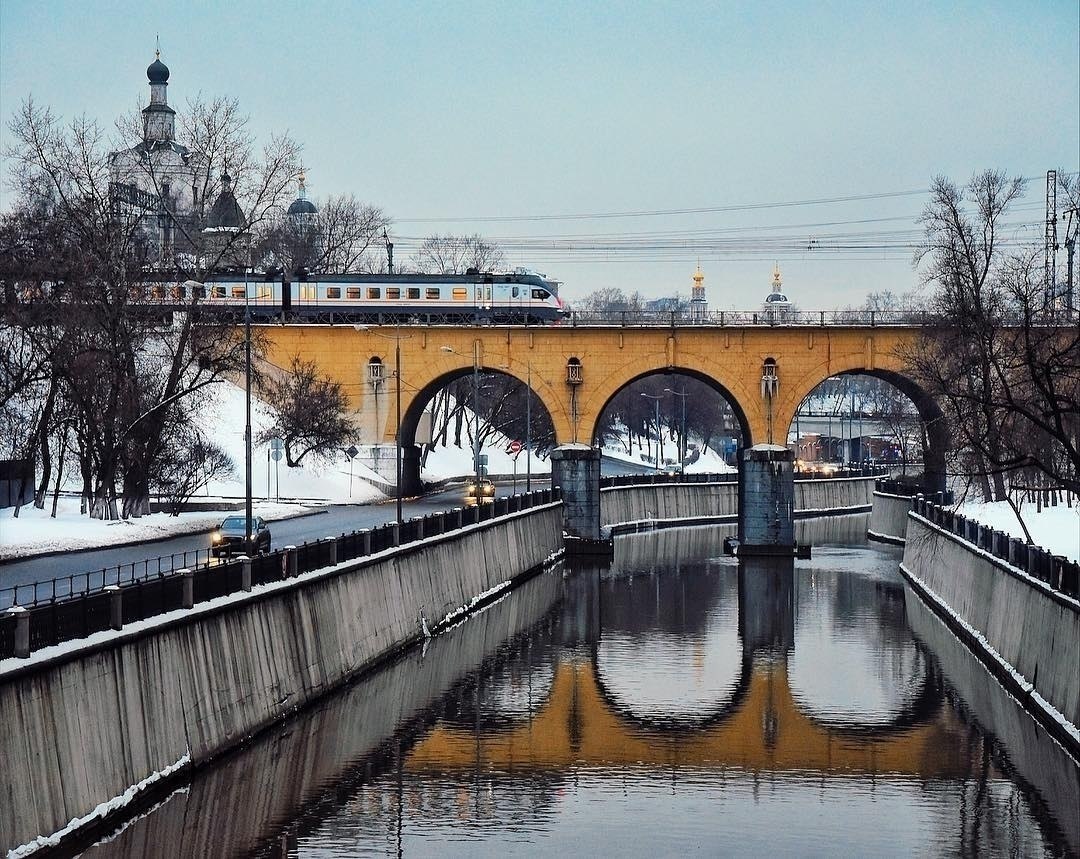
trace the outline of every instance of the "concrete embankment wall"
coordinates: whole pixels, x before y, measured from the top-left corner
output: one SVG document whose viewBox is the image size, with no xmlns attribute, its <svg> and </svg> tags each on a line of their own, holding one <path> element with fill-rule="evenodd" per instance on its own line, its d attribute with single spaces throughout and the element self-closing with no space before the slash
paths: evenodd
<svg viewBox="0 0 1080 859">
<path fill-rule="evenodd" d="M 1020 779 L 1033 786 L 1063 832 L 1073 852 L 1080 853 L 1080 780 L 1077 776 L 1077 764 L 1069 754 L 1017 700 L 1006 691 L 987 667 L 953 632 L 928 604 L 909 590 L 905 602 L 907 620 L 915 636 L 928 647 L 941 665 L 942 672 L 964 703 L 966 710 L 982 729 L 1007 746 L 1008 762 Z"/>
<path fill-rule="evenodd" d="M 190 783 L 154 810 L 131 821 L 101 851 L 102 856 L 140 858 L 161 855 L 161 845 L 170 845 L 169 855 L 187 857 L 263 855 L 282 822 L 302 815 L 328 793 L 357 788 L 396 766 L 392 749 L 385 742 L 396 734 L 407 751 L 413 738 L 424 733 L 439 707 L 440 699 L 520 633 L 527 631 L 557 603 L 566 588 L 561 572 L 553 571 L 528 580 L 508 599 L 498 602 L 473 619 L 432 639 L 425 648 L 413 648 L 362 680 L 332 694 L 288 722 L 284 729 L 265 732 L 243 749 L 195 773 Z"/>
<path fill-rule="evenodd" d="M 1014 693 L 1025 699 L 1025 705 L 1041 714 L 1049 725 L 1058 725 L 1075 753 L 1080 747 L 1080 670 L 1080 603 L 912 512 L 909 514 L 902 572 L 923 598 L 983 657 Z"/>
<path fill-rule="evenodd" d="M 904 545 L 908 519 L 908 512 L 912 509 L 913 497 L 890 494 L 874 491 L 872 499 L 873 508 L 867 535 L 869 539 L 899 545 Z"/>
<path fill-rule="evenodd" d="M 102 815 L 134 786 L 207 760 L 326 692 L 383 657 L 422 637 L 424 621 L 431 626 L 504 582 L 542 563 L 562 546 L 562 505 L 554 504 L 482 523 L 420 544 L 406 546 L 171 613 L 123 629 L 35 652 L 30 659 L 0 661 L 0 709 L 4 724 L 0 742 L 0 848 L 12 849 Z"/>
<path fill-rule="evenodd" d="M 602 489 L 601 524 L 605 527 L 629 522 L 679 520 L 681 524 L 733 521 L 738 513 L 738 488 L 735 482 L 702 484 L 648 484 Z M 826 480 L 795 480 L 795 510 L 797 516 L 823 515 L 869 511 L 873 493 L 874 477 Z"/>
</svg>

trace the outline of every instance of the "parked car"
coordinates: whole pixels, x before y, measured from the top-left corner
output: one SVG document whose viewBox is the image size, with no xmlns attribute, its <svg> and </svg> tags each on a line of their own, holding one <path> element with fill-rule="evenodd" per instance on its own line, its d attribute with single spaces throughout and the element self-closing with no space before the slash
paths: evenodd
<svg viewBox="0 0 1080 859">
<path fill-rule="evenodd" d="M 489 504 L 494 502 L 496 492 L 494 483 L 490 480 L 486 479 L 482 479 L 478 482 L 472 481 L 466 486 L 465 502 L 466 506 L 476 506 L 480 504 Z"/>
<path fill-rule="evenodd" d="M 229 516 L 211 533 L 211 554 L 216 557 L 237 554 L 246 554 L 250 556 L 271 551 L 271 533 L 265 521 L 260 517 L 253 518 L 252 523 L 250 544 L 246 543 L 246 516 Z"/>
</svg>

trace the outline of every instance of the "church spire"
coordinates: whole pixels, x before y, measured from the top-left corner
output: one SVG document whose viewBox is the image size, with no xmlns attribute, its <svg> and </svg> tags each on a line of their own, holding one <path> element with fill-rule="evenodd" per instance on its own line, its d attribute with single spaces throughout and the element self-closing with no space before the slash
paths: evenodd
<svg viewBox="0 0 1080 859">
<path fill-rule="evenodd" d="M 175 134 L 175 111 L 168 106 L 166 91 L 170 74 L 168 67 L 160 59 L 160 39 L 157 39 L 155 53 L 155 59 L 147 69 L 147 76 L 151 91 L 150 104 L 142 110 L 144 121 L 144 139 L 149 143 L 167 143 L 173 141 Z"/>
</svg>

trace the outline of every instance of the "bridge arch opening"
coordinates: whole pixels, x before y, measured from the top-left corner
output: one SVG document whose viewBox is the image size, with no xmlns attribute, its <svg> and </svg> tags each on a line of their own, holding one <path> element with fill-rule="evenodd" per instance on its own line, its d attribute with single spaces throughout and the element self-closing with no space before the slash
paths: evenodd
<svg viewBox="0 0 1080 859">
<path fill-rule="evenodd" d="M 439 474 L 432 472 L 431 479 L 474 474 L 477 449 L 488 462 L 480 468 L 488 477 L 501 477 L 516 473 L 525 482 L 527 468 L 544 479 L 549 471 L 548 456 L 555 443 L 554 423 L 546 404 L 535 389 L 505 369 L 485 367 L 476 372 L 471 368 L 456 368 L 436 377 L 420 388 L 409 388 L 407 375 L 403 374 L 402 406 L 400 440 L 403 452 L 403 481 L 406 493 L 420 488 L 425 469 L 439 468 Z M 426 415 L 430 416 L 430 434 L 419 435 L 421 424 L 427 425 Z"/>
<path fill-rule="evenodd" d="M 904 474 L 922 474 L 925 485 L 935 490 L 944 489 L 947 430 L 943 413 L 937 403 L 909 378 L 895 371 L 852 369 L 824 379 L 803 397 L 788 428 L 787 443 L 795 453 L 799 467 L 808 470 L 828 470 L 840 464 L 884 465 L 897 468 Z"/>
<path fill-rule="evenodd" d="M 643 468 L 678 470 L 685 468 L 704 471 L 733 470 L 737 467 L 738 451 L 752 443 L 748 420 L 736 398 L 716 380 L 700 372 L 683 368 L 644 373 L 631 379 L 610 396 L 599 411 L 591 441 L 594 446 L 617 450 Z"/>
</svg>

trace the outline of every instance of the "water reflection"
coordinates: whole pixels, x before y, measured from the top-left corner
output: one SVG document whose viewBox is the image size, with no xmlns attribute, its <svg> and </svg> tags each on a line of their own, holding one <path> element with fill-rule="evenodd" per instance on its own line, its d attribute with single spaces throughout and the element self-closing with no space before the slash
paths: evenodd
<svg viewBox="0 0 1080 859">
<path fill-rule="evenodd" d="M 584 854 L 667 855 L 693 849 L 735 854 L 789 853 L 798 855 L 985 853 L 1058 855 L 1079 849 L 1075 820 L 1080 770 L 991 679 L 981 677 L 905 594 L 893 552 L 856 545 L 866 516 L 824 521 L 816 536 L 851 542 L 846 548 L 819 548 L 808 562 L 742 561 L 719 557 L 724 528 L 683 529 L 620 537 L 612 565 L 541 577 L 482 614 L 283 728 L 205 772 L 91 854 L 162 855 L 162 845 L 175 845 L 175 855 L 351 856 L 361 854 L 431 855 Z"/>
</svg>

